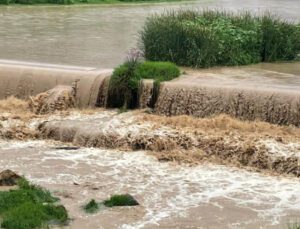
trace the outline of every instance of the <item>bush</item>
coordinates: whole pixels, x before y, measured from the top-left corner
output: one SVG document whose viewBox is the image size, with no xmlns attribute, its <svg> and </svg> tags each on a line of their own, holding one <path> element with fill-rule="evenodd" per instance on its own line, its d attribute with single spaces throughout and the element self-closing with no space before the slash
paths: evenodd
<svg viewBox="0 0 300 229">
<path fill-rule="evenodd" d="M 6 5 L 10 4 L 10 1 L 8 0 L 0 0 L 0 6 L 2 4 Z"/>
<path fill-rule="evenodd" d="M 93 199 L 83 207 L 86 212 L 89 213 L 95 213 L 99 208 L 99 206 L 97 202 Z"/>
<path fill-rule="evenodd" d="M 110 197 L 110 199 L 104 201 L 103 203 L 106 207 L 123 206 L 135 206 L 140 204 L 132 197 L 132 196 L 128 194 L 123 194 L 125 195 L 114 195 Z"/>
<path fill-rule="evenodd" d="M 112 76 L 109 88 L 109 92 L 108 107 L 114 107 L 135 108 L 137 105 L 138 90 L 139 84 L 142 79 L 153 79 L 157 83 L 164 81 L 172 80 L 180 75 L 180 71 L 178 67 L 174 64 L 169 62 L 142 62 L 137 59 L 132 59 L 127 61 L 115 69 Z"/>
<path fill-rule="evenodd" d="M 15 190 L 0 192 L 0 215 L 2 219 L 1 228 L 14 229 L 28 229 L 39 228 L 45 225 L 50 221 L 55 221 L 58 223 L 65 223 L 68 219 L 68 215 L 66 209 L 62 206 L 57 206 L 56 203 L 58 199 L 52 196 L 49 191 L 43 189 L 37 186 L 32 185 L 26 180 L 22 179 L 19 183 L 19 189 Z"/>
<path fill-rule="evenodd" d="M 74 0 L 0 0 L 0 5 L 3 4 L 24 4 L 28 5 L 35 4 L 59 4 L 66 5 L 75 3 L 72 1 Z"/>
<path fill-rule="evenodd" d="M 178 67 L 174 64 L 169 62 L 153 62 L 147 61 L 143 63 L 138 65 L 135 70 L 134 73 L 137 77 L 136 77 L 138 80 L 143 79 L 153 79 L 157 82 L 168 81 L 178 77 L 180 75 L 180 71 Z"/>
<path fill-rule="evenodd" d="M 300 222 L 297 222 L 293 223 L 289 223 L 288 225 L 288 229 L 300 229 Z"/>
<path fill-rule="evenodd" d="M 295 59 L 300 49 L 300 26 L 284 21 L 269 14 L 259 17 L 246 13 L 235 15 L 230 13 L 213 11 L 181 11 L 177 12 L 171 12 L 161 15 L 154 15 L 147 20 L 140 36 L 143 51 L 146 59 L 153 61 L 170 61 L 182 66 L 205 67 L 232 65 L 242 65 L 266 61 L 291 60 Z"/>
</svg>

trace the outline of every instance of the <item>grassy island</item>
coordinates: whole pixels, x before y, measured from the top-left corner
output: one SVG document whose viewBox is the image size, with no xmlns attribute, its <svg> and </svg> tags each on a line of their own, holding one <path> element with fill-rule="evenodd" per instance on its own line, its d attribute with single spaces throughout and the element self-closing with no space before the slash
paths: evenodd
<svg viewBox="0 0 300 229">
<path fill-rule="evenodd" d="M 170 12 L 160 15 L 154 15 L 148 19 L 141 33 L 141 38 L 142 48 L 146 59 L 153 61 L 168 61 L 173 62 L 181 66 L 204 67 L 246 65 L 261 62 L 287 61 L 296 59 L 300 51 L 300 25 L 289 22 L 268 13 L 260 16 L 254 15 L 247 12 L 236 14 L 226 12 L 212 11 L 183 11 Z"/>
</svg>

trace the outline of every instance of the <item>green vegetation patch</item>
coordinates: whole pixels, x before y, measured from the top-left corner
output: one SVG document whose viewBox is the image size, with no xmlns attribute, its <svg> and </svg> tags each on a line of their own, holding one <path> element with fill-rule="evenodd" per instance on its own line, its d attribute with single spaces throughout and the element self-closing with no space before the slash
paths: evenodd
<svg viewBox="0 0 300 229">
<path fill-rule="evenodd" d="M 138 107 L 137 106 L 138 90 L 141 79 L 153 79 L 157 85 L 161 82 L 172 80 L 180 75 L 180 71 L 178 67 L 174 64 L 170 62 L 154 62 L 148 61 L 144 62 L 140 61 L 138 57 L 129 57 L 127 61 L 123 64 L 116 68 L 113 73 L 112 77 L 110 81 L 109 92 L 108 107 L 115 107 L 134 108 Z M 132 54 L 137 56 L 139 54 Z"/>
<path fill-rule="evenodd" d="M 300 222 L 296 222 L 292 223 L 289 223 L 288 225 L 288 229 L 300 229 Z"/>
<path fill-rule="evenodd" d="M 76 3 L 72 0 L 0 0 L 0 5 L 3 4 L 7 5 L 14 4 L 22 4 L 26 5 L 39 4 L 57 4 L 66 5 Z"/>
<path fill-rule="evenodd" d="M 205 67 L 243 65 L 261 62 L 281 61 L 294 60 L 300 51 L 300 25 L 291 23 L 283 20 L 268 13 L 262 16 L 256 16 L 246 12 L 239 14 L 235 14 L 226 12 L 210 11 L 197 11 L 183 10 L 176 12 L 170 12 L 160 15 L 154 15 L 147 20 L 140 36 L 143 51 L 146 59 L 153 61 L 170 61 L 182 66 Z"/>
<path fill-rule="evenodd" d="M 0 0 L 0 5 L 22 4 L 26 5 L 43 4 L 55 4 L 62 5 L 81 4 L 109 4 L 136 3 L 145 3 L 149 2 L 153 3 L 158 2 L 179 1 L 181 0 L 179 0 Z"/>
<path fill-rule="evenodd" d="M 51 222 L 61 224 L 65 223 L 68 219 L 68 215 L 66 209 L 62 206 L 56 205 L 58 199 L 52 196 L 50 192 L 39 187 L 31 184 L 25 179 L 21 179 L 18 184 L 20 189 L 0 192 L 0 215 L 2 219 L 1 228 L 14 229 L 31 229 L 45 227 Z"/>
<path fill-rule="evenodd" d="M 103 202 L 106 207 L 124 206 L 135 206 L 140 204 L 130 195 L 128 194 L 124 194 L 122 195 L 115 195 L 111 196 L 108 200 L 106 200 Z"/>
<path fill-rule="evenodd" d="M 86 205 L 83 206 L 84 211 L 87 213 L 93 213 L 97 212 L 100 208 L 105 207 L 127 206 L 135 206 L 140 204 L 134 199 L 134 197 L 129 194 L 122 194 L 120 195 L 114 195 L 112 196 L 108 199 L 102 202 L 97 202 L 93 199 L 89 201 Z"/>
<path fill-rule="evenodd" d="M 99 204 L 93 199 L 85 205 L 83 206 L 85 207 L 83 207 L 86 212 L 89 213 L 96 213 L 94 212 L 98 211 L 99 207 Z"/>
</svg>

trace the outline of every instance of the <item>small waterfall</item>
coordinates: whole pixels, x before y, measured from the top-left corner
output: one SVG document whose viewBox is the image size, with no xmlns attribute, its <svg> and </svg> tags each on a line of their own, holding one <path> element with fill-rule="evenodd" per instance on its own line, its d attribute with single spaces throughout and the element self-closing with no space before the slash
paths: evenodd
<svg viewBox="0 0 300 229">
<path fill-rule="evenodd" d="M 257 120 L 269 122 L 275 124 L 300 126 L 300 94 L 294 91 L 282 90 L 271 90 L 239 88 L 229 88 L 202 86 L 194 86 L 170 82 L 166 82 L 161 85 L 158 99 L 155 105 L 155 113 L 157 114 L 170 116 L 177 115 L 192 115 L 196 117 L 206 117 L 214 115 L 222 114 L 222 113 L 245 120 Z"/>
</svg>

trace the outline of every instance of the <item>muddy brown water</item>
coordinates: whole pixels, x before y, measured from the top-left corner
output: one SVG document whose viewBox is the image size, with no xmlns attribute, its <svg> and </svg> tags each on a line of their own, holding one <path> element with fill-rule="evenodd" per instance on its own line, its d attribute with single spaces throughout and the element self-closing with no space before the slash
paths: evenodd
<svg viewBox="0 0 300 229">
<path fill-rule="evenodd" d="M 241 9 L 256 12 L 262 12 L 268 10 L 289 20 L 300 21 L 300 7 L 299 0 L 226 0 L 198 0 L 198 1 L 146 4 L 114 5 L 59 6 L 0 6 L 0 59 L 7 59 L 38 62 L 109 68 L 114 67 L 122 62 L 125 55 L 125 51 L 137 45 L 138 32 L 142 27 L 147 16 L 154 13 L 160 13 L 171 9 L 190 8 L 194 9 L 213 8 L 218 8 L 236 11 Z"/>
<path fill-rule="evenodd" d="M 33 182 L 49 189 L 59 196 L 69 212 L 72 220 L 67 228 L 77 229 L 90 228 L 194 228 L 286 228 L 291 220 L 296 220 L 300 213 L 300 190 L 299 179 L 271 177 L 230 168 L 208 164 L 195 167 L 178 166 L 166 163 L 160 163 L 154 158 L 142 152 L 127 152 L 90 148 L 82 148 L 75 150 L 59 150 L 54 148 L 64 144 L 56 142 L 35 141 L 21 142 L 15 141 L 5 142 L 1 141 L 0 146 L 0 169 L 9 168 L 25 176 Z M 102 209 L 98 213 L 91 215 L 84 213 L 81 206 L 92 198 L 101 201 L 116 193 L 131 193 L 139 202 L 141 206 L 133 207 L 120 207 L 109 209 Z"/>
</svg>

